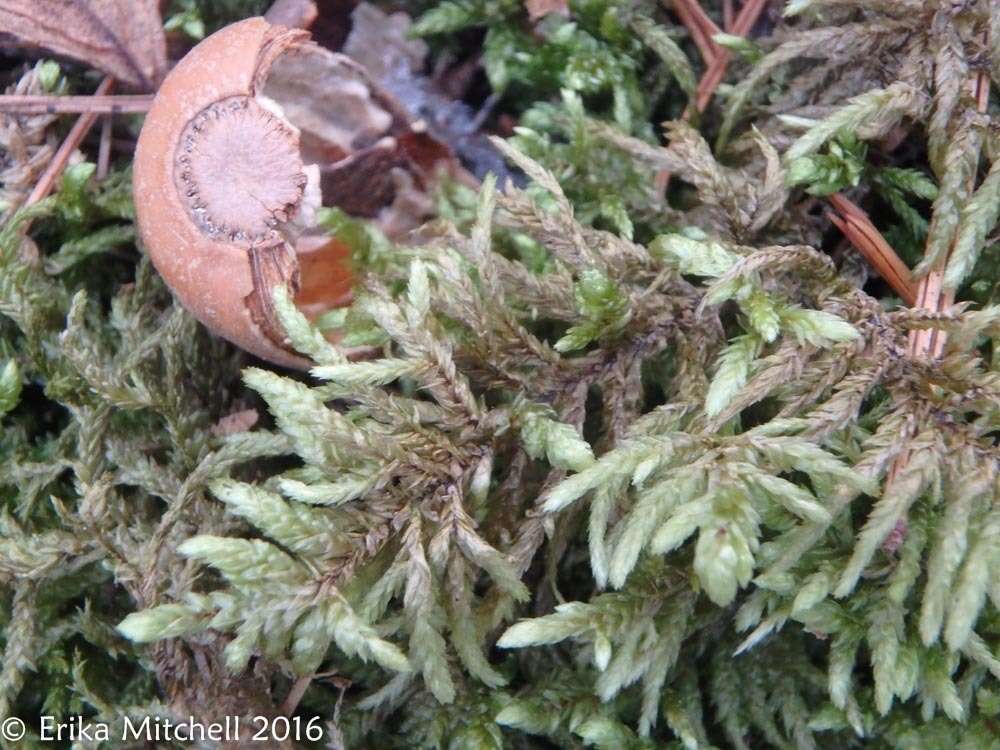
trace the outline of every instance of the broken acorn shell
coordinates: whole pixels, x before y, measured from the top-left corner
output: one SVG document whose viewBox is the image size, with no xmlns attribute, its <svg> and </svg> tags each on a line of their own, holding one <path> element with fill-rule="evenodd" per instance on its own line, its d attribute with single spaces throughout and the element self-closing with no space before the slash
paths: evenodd
<svg viewBox="0 0 1000 750">
<path fill-rule="evenodd" d="M 310 364 L 291 350 L 272 304 L 273 287 L 286 284 L 300 308 L 311 318 L 350 300 L 350 275 L 345 247 L 309 234 L 310 228 L 328 185 L 353 193 L 355 199 L 381 192 L 397 204 L 414 202 L 402 193 L 415 180 L 399 166 L 400 145 L 410 130 L 405 114 L 350 59 L 313 44 L 307 32 L 272 25 L 259 17 L 224 28 L 195 46 L 166 77 L 148 113 L 137 144 L 133 177 L 138 227 L 150 259 L 182 304 L 212 331 L 260 357 L 285 366 L 304 368 Z M 382 177 L 351 166 L 358 164 L 383 164 Z M 367 214 L 376 219 L 391 213 L 375 205 Z M 391 184 L 399 189 L 376 190 L 378 182 Z M 340 205 L 342 196 L 332 195 L 330 201 Z M 399 210 L 386 223 L 398 222 Z M 319 91 L 306 88 L 316 80 Z"/>
</svg>

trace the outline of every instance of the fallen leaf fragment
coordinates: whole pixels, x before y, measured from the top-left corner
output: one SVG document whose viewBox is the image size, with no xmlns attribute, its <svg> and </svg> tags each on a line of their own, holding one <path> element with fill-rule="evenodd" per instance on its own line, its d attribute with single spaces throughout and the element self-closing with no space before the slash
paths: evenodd
<svg viewBox="0 0 1000 750">
<path fill-rule="evenodd" d="M 259 421 L 259 414 L 256 409 L 251 408 L 234 412 L 220 419 L 211 429 L 212 434 L 218 437 L 224 437 L 249 431 Z"/>
<path fill-rule="evenodd" d="M 434 163 L 450 163 L 453 169 L 461 162 L 473 175 L 457 170 L 458 178 L 470 185 L 476 185 L 472 175 L 481 179 L 488 171 L 497 174 L 501 185 L 510 175 L 504 160 L 480 130 L 482 113 L 477 113 L 462 102 L 444 94 L 422 73 L 428 48 L 422 40 L 410 38 L 411 17 L 402 12 L 388 14 L 368 3 L 362 3 L 351 13 L 352 29 L 343 48 L 344 53 L 362 65 L 366 72 L 391 95 L 402 109 L 403 118 L 408 124 L 408 132 L 401 135 L 397 141 L 406 161 L 419 165 L 423 171 L 433 171 Z M 367 154 L 364 158 L 369 162 L 391 166 L 384 155 Z"/>
<path fill-rule="evenodd" d="M 166 45 L 157 0 L 0 0 L 0 27 L 4 44 L 12 37 L 15 46 L 40 47 L 93 67 L 139 90 L 154 91 L 166 70 Z"/>
<path fill-rule="evenodd" d="M 536 21 L 552 13 L 557 13 L 565 16 L 569 16 L 569 9 L 567 0 L 525 0 L 525 6 L 531 21 Z"/>
<path fill-rule="evenodd" d="M 265 14 L 265 20 L 274 25 L 282 25 L 291 28 L 308 29 L 317 18 L 319 13 L 316 4 L 311 0 L 276 0 Z"/>
</svg>

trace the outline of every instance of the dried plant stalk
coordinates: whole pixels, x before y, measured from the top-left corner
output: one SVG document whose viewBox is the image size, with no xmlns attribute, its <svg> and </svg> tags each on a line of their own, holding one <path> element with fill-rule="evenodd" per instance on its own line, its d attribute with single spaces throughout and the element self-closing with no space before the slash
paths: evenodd
<svg viewBox="0 0 1000 750">
<path fill-rule="evenodd" d="M 943 278 L 949 256 L 945 256 L 919 283 L 917 307 L 940 312 L 953 304 L 955 290 L 943 288 Z M 932 329 L 913 330 L 909 337 L 909 353 L 913 358 L 928 355 L 939 357 L 943 353 L 947 337 L 946 332 Z M 980 70 L 970 80 L 971 93 L 975 97 L 978 113 L 985 113 L 988 104 L 990 81 L 988 70 Z M 984 44 L 988 45 L 988 37 Z"/>
<path fill-rule="evenodd" d="M 113 117 L 105 114 L 102 118 L 100 139 L 96 174 L 97 180 L 102 180 L 107 177 L 110 167 L 111 149 L 111 145 L 113 133 Z"/>
<path fill-rule="evenodd" d="M 731 56 L 729 52 L 722 49 L 710 63 L 698 86 L 695 102 L 696 107 L 699 112 L 704 111 L 725 74 Z M 732 25 L 731 34 L 741 36 L 746 36 L 756 23 L 766 4 L 766 0 L 749 0 L 740 11 Z"/>
<path fill-rule="evenodd" d="M 916 307 L 933 311 L 942 311 L 954 303 L 954 290 L 943 290 L 943 279 L 948 257 L 946 256 L 918 283 Z M 930 329 L 917 329 L 910 332 L 908 342 L 908 353 L 910 357 L 917 358 L 929 356 L 933 358 L 941 357 L 947 340 L 947 332 Z M 982 70 L 970 78 L 970 89 L 976 100 L 977 110 L 981 113 L 985 112 L 988 103 L 990 80 L 988 71 Z M 887 487 L 898 478 L 908 465 L 910 458 L 910 451 L 906 450 L 898 456 L 889 471 L 887 482 Z"/>
<path fill-rule="evenodd" d="M 728 53 L 712 41 L 710 35 L 708 40 L 712 42 L 712 51 L 707 52 L 699 47 L 708 68 L 699 81 L 695 96 L 695 111 L 703 112 L 724 76 L 730 57 Z M 719 29 L 704 12 L 695 0 L 690 0 L 689 4 L 675 3 L 675 8 L 697 43 L 697 34 L 704 34 L 710 30 L 712 34 L 720 33 Z M 766 0 L 750 0 L 741 10 L 733 24 L 731 33 L 743 36 L 751 30 L 765 7 Z M 665 194 L 670 180 L 670 171 L 660 170 L 655 177 L 655 187 L 659 195 Z M 683 120 L 688 121 L 694 112 L 689 104 L 682 115 Z M 683 14 L 680 9 L 683 4 L 685 9 Z M 697 13 L 692 12 L 692 6 L 697 9 Z"/>
<path fill-rule="evenodd" d="M 52 114 L 82 114 L 86 113 L 113 114 L 144 113 L 150 108 L 153 99 L 153 95 L 122 95 L 108 96 L 95 94 L 91 96 L 12 95 L 0 96 L 0 113 L 27 115 Z"/>
<path fill-rule="evenodd" d="M 868 261 L 878 273 L 909 306 L 917 303 L 918 295 L 910 271 L 861 208 L 839 193 L 835 193 L 827 198 L 839 214 L 830 213 L 826 214 L 830 220 Z"/>
<path fill-rule="evenodd" d="M 682 23 L 686 27 L 706 64 L 710 64 L 722 51 L 718 44 L 711 37 L 721 32 L 717 25 L 709 18 L 696 0 L 676 0 L 672 4 L 675 12 Z"/>
<path fill-rule="evenodd" d="M 63 142 L 50 163 L 26 201 L 26 205 L 31 205 L 45 198 L 51 191 L 55 183 L 65 168 L 71 156 L 89 132 L 98 118 L 98 112 L 88 112 L 81 115 Z M 103 79 L 96 92 L 96 96 L 104 96 L 111 92 L 114 85 L 114 79 L 108 76 Z"/>
</svg>

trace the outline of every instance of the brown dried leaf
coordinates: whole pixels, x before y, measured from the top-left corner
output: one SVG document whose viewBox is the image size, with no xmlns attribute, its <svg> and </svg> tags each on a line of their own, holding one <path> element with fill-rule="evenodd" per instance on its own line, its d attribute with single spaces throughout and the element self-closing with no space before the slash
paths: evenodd
<svg viewBox="0 0 1000 750">
<path fill-rule="evenodd" d="M 531 20 L 536 21 L 552 13 L 557 13 L 565 16 L 569 16 L 568 0 L 525 0 L 525 6 Z"/>
<path fill-rule="evenodd" d="M 497 151 L 480 131 L 482 112 L 476 113 L 456 96 L 445 93 L 436 82 L 423 74 L 428 48 L 423 40 L 411 38 L 412 19 L 404 12 L 386 13 L 376 6 L 362 2 L 351 13 L 352 29 L 342 52 L 362 65 L 367 73 L 395 103 L 393 110 L 403 127 L 394 127 L 389 134 L 399 139 L 399 146 L 406 159 L 425 173 L 417 176 L 417 183 L 426 183 L 426 177 L 445 163 L 452 169 L 464 165 L 472 174 L 462 174 L 461 180 L 473 175 L 480 178 L 493 171 L 501 185 L 510 177 L 506 164 Z M 374 138 L 362 139 L 365 146 L 374 142 Z"/>
<path fill-rule="evenodd" d="M 282 112 L 299 129 L 301 154 L 306 163 L 319 164 L 324 205 L 334 205 L 351 214 L 372 219 L 386 235 L 396 236 L 417 226 L 432 213 L 433 203 L 430 197 L 442 171 L 459 177 L 463 170 L 448 145 L 429 135 L 391 91 L 384 89 L 368 70 L 348 57 L 307 42 L 296 47 L 297 54 L 279 56 L 267 72 L 263 95 L 280 105 Z"/>
<path fill-rule="evenodd" d="M 13 37 L 13 43 L 20 46 L 41 47 L 94 67 L 119 80 L 144 91 L 155 91 L 166 69 L 166 47 L 157 0 L 0 0 L 0 37 Z"/>
<path fill-rule="evenodd" d="M 254 409 L 247 409 L 234 412 L 220 419 L 216 424 L 211 427 L 212 434 L 218 437 L 225 437 L 231 435 L 249 431 L 259 420 L 259 413 Z"/>
<path fill-rule="evenodd" d="M 265 18 L 270 24 L 281 25 L 291 28 L 308 29 L 318 17 L 318 10 L 314 0 L 276 0 L 265 14 Z"/>
</svg>

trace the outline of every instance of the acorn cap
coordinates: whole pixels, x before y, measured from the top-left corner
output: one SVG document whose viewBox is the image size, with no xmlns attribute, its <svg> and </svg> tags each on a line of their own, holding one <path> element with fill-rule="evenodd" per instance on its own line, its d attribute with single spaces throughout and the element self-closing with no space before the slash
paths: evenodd
<svg viewBox="0 0 1000 750">
<path fill-rule="evenodd" d="M 139 232 L 153 263 L 182 304 L 209 329 L 250 352 L 279 364 L 301 368 L 309 364 L 290 349 L 270 301 L 274 285 L 287 284 L 294 294 L 299 288 L 299 268 L 294 246 L 300 222 L 311 221 L 310 178 L 318 185 L 318 172 L 303 165 L 297 129 L 284 119 L 280 111 L 259 95 L 272 63 L 285 51 L 301 45 L 311 46 L 308 33 L 271 25 L 259 17 L 226 27 L 198 44 L 166 77 L 146 118 L 137 146 L 134 168 L 134 191 Z"/>
</svg>

